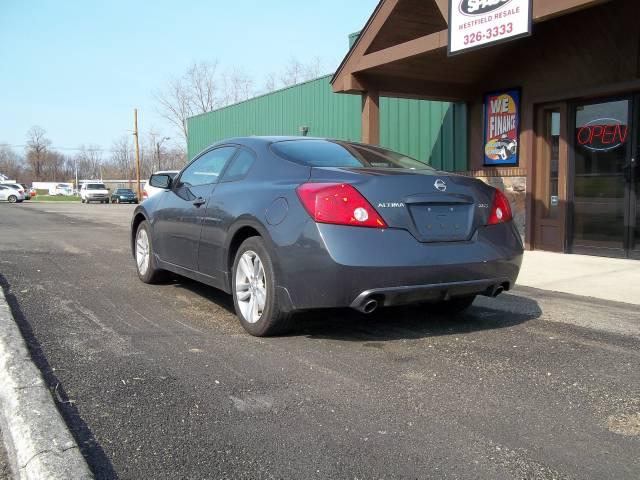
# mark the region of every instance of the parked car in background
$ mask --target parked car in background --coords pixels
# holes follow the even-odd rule
[[[109,191],[105,184],[101,182],[87,182],[82,184],[80,191],[81,201],[83,203],[97,202],[104,203],[109,203]]]
[[[53,187],[49,188],[49,194],[59,196],[73,196],[73,184],[61,183]]]
[[[131,245],[140,280],[152,284],[168,271],[200,281],[232,294],[235,308],[242,326],[252,335],[262,336],[280,333],[290,326],[292,312],[320,308],[349,307],[368,314],[380,307],[416,303],[425,303],[425,310],[454,315],[469,307],[478,295],[494,297],[514,287],[522,263],[523,247],[506,195],[480,180],[435,170],[424,162],[375,146],[346,141],[292,137],[244,137],[211,146],[175,176],[159,174],[151,176],[150,185],[163,191],[140,204],[133,213]]]
[[[10,203],[21,203],[24,199],[24,193],[22,193],[18,190],[5,185],[0,185],[0,201],[7,201]]]
[[[26,185],[22,184],[16,184],[19,185],[23,188],[25,198],[23,199],[28,200],[29,200],[32,198],[31,189],[29,189]]]
[[[19,184],[15,183],[8,183],[4,182],[6,183],[0,183],[0,185],[5,186],[13,190],[15,190],[20,194],[17,196],[22,198],[19,198],[19,201],[23,201],[25,198],[25,190],[23,186]]]
[[[138,199],[135,193],[131,189],[127,188],[117,188],[111,195],[110,199],[112,203],[133,203],[138,204]]]
[[[29,188],[30,196],[33,198],[37,197],[37,189],[33,187]]]
[[[144,200],[151,197],[162,190],[155,187],[151,186],[149,180],[145,185],[143,189],[142,195]],[[166,171],[159,171],[154,173],[154,175],[167,175],[173,178],[180,172],[176,170],[168,170]]]

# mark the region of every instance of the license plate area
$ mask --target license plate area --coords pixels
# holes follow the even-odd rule
[[[415,204],[410,206],[411,215],[413,219],[415,226],[421,237],[421,241],[427,242],[460,241],[468,240],[471,234],[471,230],[473,221],[473,205],[461,203],[454,204]]]

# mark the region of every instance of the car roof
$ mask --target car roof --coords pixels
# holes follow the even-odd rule
[[[289,141],[308,141],[312,140],[339,141],[354,143],[359,143],[354,141],[335,139],[324,137],[294,136],[243,136],[241,137],[232,137],[224,139],[209,145],[201,151],[198,155],[212,148],[223,145],[234,144],[244,145],[250,147],[266,147],[274,143]]]

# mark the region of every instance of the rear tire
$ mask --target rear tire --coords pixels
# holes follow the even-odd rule
[[[11,203],[16,203],[17,201],[17,196],[13,195],[10,195],[8,198],[8,202]]]
[[[261,337],[282,334],[291,328],[291,313],[282,311],[278,302],[275,287],[275,273],[270,255],[262,238],[257,236],[246,239],[240,246],[236,254],[232,270],[231,285],[235,309],[242,326],[251,335]]]
[[[151,236],[151,230],[148,222],[145,220],[140,223],[136,232],[135,243],[135,256],[134,254],[138,276],[142,282],[150,284],[157,283],[166,278],[167,272],[157,267]]]
[[[430,304],[428,307],[431,312],[444,315],[456,315],[462,313],[470,307],[476,298],[476,295],[470,295],[472,296],[456,297],[450,300],[438,302],[439,303]]]

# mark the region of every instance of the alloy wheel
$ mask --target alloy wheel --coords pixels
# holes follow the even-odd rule
[[[149,240],[147,232],[143,227],[138,232],[136,240],[136,261],[139,273],[143,276],[145,275],[149,266],[150,256]]]
[[[250,323],[255,323],[259,321],[265,308],[267,296],[266,278],[263,264],[260,258],[254,251],[249,250],[244,252],[238,263],[235,278],[235,291],[238,304],[242,315],[245,320]]]

